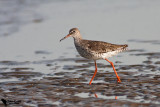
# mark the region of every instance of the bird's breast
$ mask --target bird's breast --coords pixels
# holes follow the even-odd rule
[[[98,54],[98,53],[92,51],[86,47],[82,45],[78,44],[75,43],[75,46],[78,52],[81,56],[85,58],[94,60],[101,59],[102,59],[102,54]]]

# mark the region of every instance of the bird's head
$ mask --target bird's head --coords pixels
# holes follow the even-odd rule
[[[81,38],[80,31],[79,32],[78,28],[73,28],[69,30],[69,34],[60,40],[61,41],[69,37],[77,38]]]

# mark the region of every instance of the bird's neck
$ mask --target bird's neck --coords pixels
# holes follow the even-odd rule
[[[79,36],[74,37],[74,41],[76,42],[80,42],[82,40],[82,36],[81,35],[77,35]]]

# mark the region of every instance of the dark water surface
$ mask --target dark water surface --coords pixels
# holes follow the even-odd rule
[[[26,1],[28,0],[15,0],[15,2],[9,0],[1,2],[1,8],[0,17],[3,17],[0,23],[1,34],[0,43],[0,98],[6,101],[6,104],[10,106],[20,107],[44,107],[71,106],[75,107],[79,106],[83,107],[100,106],[109,106],[118,107],[122,106],[127,107],[160,107],[160,60],[160,40],[159,36],[160,34],[159,27],[160,29],[159,1],[141,1],[137,0],[133,1],[129,0],[115,1],[104,0],[96,1],[86,0],[88,1],[55,1],[57,0],[44,2],[36,0],[33,2],[32,0]],[[79,27],[83,37],[95,40],[100,40],[120,44],[129,44],[129,50],[114,57],[109,59],[114,62],[117,72],[121,78],[122,83],[116,83],[116,77],[109,63],[104,60],[97,61],[98,65],[98,72],[91,85],[88,85],[91,78],[94,72],[94,62],[80,57],[74,48],[73,39],[67,39],[59,43],[59,40],[68,33],[68,30],[73,27]],[[17,21],[6,18],[14,16],[14,13]],[[4,9],[10,4],[12,4],[9,11]],[[5,105],[0,101],[0,107]],[[1,13],[5,11],[5,16]],[[19,24],[21,19],[23,24]],[[28,12],[29,16],[23,16],[27,14]],[[32,19],[29,21],[24,21],[24,20]],[[7,23],[8,19],[11,23]],[[8,24],[10,26],[6,28]]]

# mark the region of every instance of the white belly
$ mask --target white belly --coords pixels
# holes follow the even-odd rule
[[[112,52],[103,53],[102,56],[103,59],[111,57],[116,55],[120,52],[116,51],[112,51]]]

